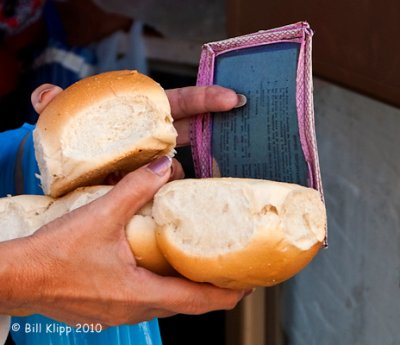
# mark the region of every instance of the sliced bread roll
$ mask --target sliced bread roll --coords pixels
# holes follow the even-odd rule
[[[112,187],[110,186],[94,186],[80,188],[62,197],[56,199],[46,196],[23,195],[12,197],[0,198],[0,241],[4,241],[31,235],[42,226],[61,216],[94,200],[106,194]],[[131,219],[126,228],[127,234],[127,238],[138,265],[161,275],[176,275],[175,271],[168,263],[159,250],[156,241],[155,235],[156,225],[151,215],[151,202],[144,207]]]
[[[221,287],[236,288],[244,288],[275,285],[293,276],[308,264],[321,247],[325,237],[326,215],[324,204],[319,193],[312,189],[293,184],[251,179],[221,178],[214,179],[182,180],[169,183],[160,189],[154,198],[153,217],[158,225],[157,236],[158,245],[168,261],[179,273],[193,281],[208,282]]]
[[[165,93],[161,86],[150,78],[135,71],[112,71],[87,78],[77,82],[59,94],[41,113],[33,134],[36,157],[39,167],[41,184],[45,193],[55,198],[82,186],[101,184],[106,176],[115,171],[131,171],[161,155],[173,155],[177,134],[173,126],[169,102]]]
[[[53,201],[50,197],[34,195],[21,195],[12,197],[0,198],[0,241],[4,241],[27,236],[31,234],[43,225],[45,221],[43,215],[49,208]]]
[[[22,195],[11,197],[0,198],[0,241],[4,241],[31,235],[42,226],[63,215],[73,210],[94,200],[108,192],[113,187],[107,186],[96,186],[94,187],[80,188],[73,192],[68,194],[62,198],[56,199],[47,196],[33,195]]]

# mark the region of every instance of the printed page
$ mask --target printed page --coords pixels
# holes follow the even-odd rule
[[[213,164],[214,175],[238,177],[261,178],[307,185],[307,165],[302,150],[300,140],[296,104],[296,77],[300,43],[276,43],[259,47],[247,48],[225,53],[216,57],[216,66],[214,80],[215,84],[231,88],[247,97],[247,104],[243,107],[228,112],[214,114],[213,123],[212,151],[214,159]]]

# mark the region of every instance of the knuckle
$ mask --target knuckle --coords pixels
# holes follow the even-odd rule
[[[181,109],[181,111],[185,112],[187,108],[187,104],[185,95],[184,94],[184,89],[182,88],[178,88],[177,91],[177,99],[178,109]]]

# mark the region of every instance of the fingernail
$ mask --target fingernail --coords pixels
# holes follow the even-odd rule
[[[172,162],[172,158],[171,158],[167,156],[163,156],[155,160],[148,165],[147,168],[157,175],[161,177],[162,176],[169,170],[170,170]]]
[[[255,291],[255,288],[253,288],[251,289],[245,290],[244,297],[246,297],[251,294]]]
[[[247,103],[247,99],[245,95],[241,94],[237,94],[238,101],[237,102],[236,106],[233,108],[238,108],[243,106]]]

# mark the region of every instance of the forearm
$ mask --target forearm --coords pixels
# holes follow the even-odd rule
[[[40,265],[35,259],[32,254],[34,252],[29,238],[22,238],[9,241],[0,242],[0,314],[9,315],[20,315],[29,313],[29,311],[41,292],[40,279],[41,274]]]

